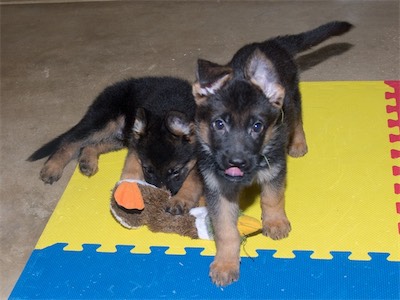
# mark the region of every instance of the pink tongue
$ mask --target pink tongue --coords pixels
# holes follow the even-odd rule
[[[233,177],[241,177],[245,174],[237,167],[232,167],[225,170],[225,174],[226,174]]]

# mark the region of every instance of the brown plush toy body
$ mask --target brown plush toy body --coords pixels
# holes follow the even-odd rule
[[[117,183],[111,198],[111,211],[115,219],[122,225],[127,228],[133,229],[145,225],[153,232],[177,233],[184,236],[188,236],[192,238],[199,238],[195,222],[196,218],[192,214],[173,215],[165,211],[165,205],[171,196],[168,191],[161,189],[142,181],[131,180],[133,181],[125,181]],[[127,183],[126,190],[130,190],[130,192],[125,191],[118,194],[118,189],[123,183]],[[135,205],[133,202],[136,202],[139,197],[143,198],[144,207],[139,203]],[[140,195],[135,192],[136,188],[140,190]],[[140,208],[135,208],[136,205]]]
[[[171,196],[169,192],[142,181],[136,180],[122,180],[116,184],[111,199],[111,212],[115,219],[124,227],[131,229],[146,225],[152,232],[176,233],[183,236],[187,236],[195,239],[199,238],[209,240],[213,239],[213,231],[207,208],[203,206],[193,208],[187,213],[180,215],[173,215],[165,211],[165,206]],[[252,217],[241,215],[238,220],[238,227],[239,231],[242,236],[248,236],[261,231],[262,225],[260,221]]]

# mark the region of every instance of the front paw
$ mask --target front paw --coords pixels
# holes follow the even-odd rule
[[[209,276],[210,276],[213,283],[218,286],[226,286],[234,282],[238,281],[239,277],[239,259],[238,261],[232,262],[221,262],[215,261],[211,264]]]
[[[179,197],[175,196],[175,197],[170,198],[167,203],[166,206],[165,211],[173,215],[181,215],[187,213],[192,207],[192,206],[187,204],[189,203],[183,199]]]
[[[274,240],[278,240],[281,239],[288,237],[289,233],[291,230],[291,226],[289,221],[286,217],[283,217],[279,218],[273,218],[269,220],[265,220],[263,223],[263,234],[269,237]]]

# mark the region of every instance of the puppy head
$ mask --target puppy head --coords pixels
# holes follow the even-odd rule
[[[279,82],[278,77],[272,63],[267,59],[261,51],[257,50],[249,58],[242,69],[237,70],[227,66],[222,66],[209,62],[200,60],[198,63],[197,80],[193,85],[193,92],[197,106],[196,118],[198,139],[201,145],[201,151],[209,158],[218,177],[231,182],[250,183],[259,170],[268,166],[264,156],[267,150],[278,146],[282,142],[277,132],[279,126],[278,122],[282,110],[285,93],[284,89]]]
[[[233,79],[239,77],[250,83],[261,90],[270,104],[277,108],[282,108],[285,95],[285,91],[283,87],[279,82],[279,77],[272,62],[257,48],[248,59],[243,68],[238,70],[228,66],[224,66],[201,59],[198,60],[196,75],[196,80],[192,87],[193,95],[198,106],[206,103],[210,97],[218,93],[223,90],[225,85]]]
[[[178,192],[189,171],[193,168],[195,161],[193,160],[195,148],[195,138],[194,121],[189,119],[184,113],[176,111],[170,111],[164,116],[155,115],[141,108],[137,112],[133,128],[133,144],[137,152],[140,159],[145,180],[150,183],[158,187],[166,187],[173,195]]]

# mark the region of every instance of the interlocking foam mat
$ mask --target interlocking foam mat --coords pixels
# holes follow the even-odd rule
[[[134,230],[125,229],[113,219],[109,211],[110,194],[114,184],[118,181],[126,152],[121,151],[104,155],[100,158],[99,173],[89,179],[75,171],[57,207],[52,215],[11,295],[10,299],[59,298],[67,299],[110,298],[198,298],[204,299],[229,298],[289,299],[308,298],[367,298],[400,299],[400,186],[399,182],[400,168],[400,81],[379,82],[310,82],[301,84],[305,129],[310,152],[303,158],[289,159],[286,209],[293,228],[289,238],[279,241],[274,241],[262,235],[250,236],[242,246],[241,276],[239,281],[223,288],[214,286],[208,276],[208,269],[215,253],[214,241],[194,240],[174,234],[152,233],[145,227]],[[243,191],[242,206],[246,214],[260,218],[260,207],[256,186]]]

